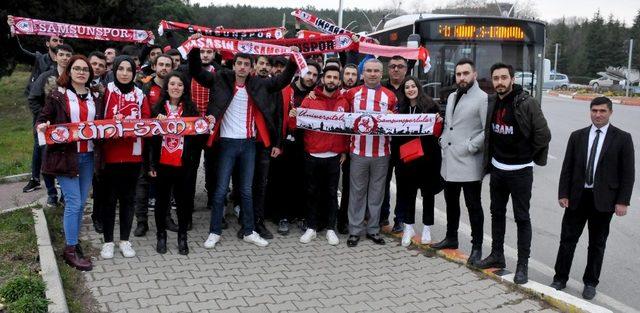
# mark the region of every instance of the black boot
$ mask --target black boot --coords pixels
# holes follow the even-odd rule
[[[502,269],[506,267],[504,255],[503,253],[496,253],[492,252],[489,256],[482,260],[476,263],[476,267],[483,269],[494,268],[498,268]]]
[[[518,261],[515,274],[514,277],[514,283],[519,284],[526,284],[528,281],[528,262],[526,261]]]
[[[452,238],[444,237],[446,238],[437,243],[431,245],[431,248],[438,250],[445,249],[457,249],[458,247],[458,242],[457,238]]]
[[[157,234],[157,246],[156,251],[161,254],[163,254],[167,252],[167,245],[166,247],[167,239],[167,235],[166,231],[158,231]]]
[[[482,249],[480,248],[472,248],[472,250],[469,256],[467,261],[467,265],[472,266],[476,266],[476,263],[481,260],[482,254]]]
[[[166,222],[166,229],[173,232],[178,232],[178,226],[171,217],[167,217]]]
[[[145,236],[149,228],[147,223],[146,221],[144,222],[138,222],[136,227],[134,231],[134,236],[139,237]]]
[[[187,237],[187,233],[179,233],[178,236],[178,242],[179,254],[184,255],[188,255],[189,253],[188,242]]]

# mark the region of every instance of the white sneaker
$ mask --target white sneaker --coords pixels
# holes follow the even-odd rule
[[[211,249],[215,247],[216,243],[220,242],[221,236],[213,233],[210,233],[207,239],[204,244],[204,247],[208,249]]]
[[[100,254],[103,259],[112,259],[114,256],[114,250],[115,244],[112,242],[107,242],[109,243],[104,243],[102,248]]]
[[[246,242],[252,243],[258,246],[262,247],[266,247],[269,243],[260,236],[257,232],[253,231],[250,235],[242,237],[244,238],[242,239]]]
[[[406,224],[405,222],[402,238],[401,245],[404,247],[410,246],[412,238],[415,234],[415,232],[412,224]]]
[[[305,232],[300,238],[299,240],[300,242],[305,244],[311,242],[311,240],[315,239],[317,235],[316,231],[312,229],[308,228]]]
[[[130,258],[135,257],[136,253],[134,249],[133,249],[130,241],[120,241],[118,246],[122,254],[125,258]]]
[[[427,244],[431,242],[432,241],[431,239],[430,226],[425,225],[422,232],[421,243],[423,244]]]
[[[339,240],[334,230],[328,230],[326,234],[326,238],[329,244],[332,245],[337,245],[339,244]]]

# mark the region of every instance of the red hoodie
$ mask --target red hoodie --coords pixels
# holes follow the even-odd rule
[[[124,119],[137,119],[150,117],[150,111],[148,101],[142,90],[136,87],[130,92],[126,94],[122,94],[112,81],[107,86],[104,97],[105,105],[105,110],[104,119],[114,119],[115,115],[120,114],[124,115]],[[106,140],[103,146],[103,152],[105,163],[135,163],[142,162],[142,138],[122,138]]]
[[[304,130],[304,145],[306,153],[323,153],[327,152],[344,153],[348,151],[350,140],[350,136],[310,130]],[[322,87],[316,87],[314,92],[316,99],[305,98],[299,108],[305,108],[319,110],[341,112],[350,112],[350,107],[348,102],[344,99],[339,90],[335,92],[331,97],[324,95]]]

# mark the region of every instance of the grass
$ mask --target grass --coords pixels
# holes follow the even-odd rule
[[[50,235],[63,285],[65,295],[70,313],[86,313],[99,312],[99,305],[85,284],[85,279],[83,273],[69,266],[63,261],[61,257],[65,244],[62,221],[64,208],[62,206],[50,209],[45,209],[44,211],[47,221]],[[92,247],[87,243],[80,243],[86,256],[97,255],[97,250]]]
[[[27,100],[24,94],[24,89],[31,73],[24,67],[18,67],[11,76],[0,78],[0,171],[0,177],[4,176],[30,172],[31,157],[33,144],[32,133],[32,116],[27,104]]]
[[[34,227],[34,220],[30,209],[23,209],[0,215],[0,297],[10,312],[46,312],[48,301],[44,295],[45,285],[39,274],[40,266],[39,267],[37,240]]]

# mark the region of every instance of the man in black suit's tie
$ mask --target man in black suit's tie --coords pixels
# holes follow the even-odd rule
[[[583,298],[590,300],[594,298],[599,280],[610,223],[613,214],[625,216],[630,202],[634,181],[634,149],[632,139],[630,134],[615,127],[608,122],[612,112],[612,101],[605,97],[597,97],[590,103],[590,110],[592,125],[573,132],[569,139],[560,177],[558,198],[560,206],[565,208],[562,224],[561,239],[555,266],[556,273],[551,286],[560,291],[566,286],[575,249],[584,227],[588,222],[589,244],[587,262],[583,278],[584,285]]]

